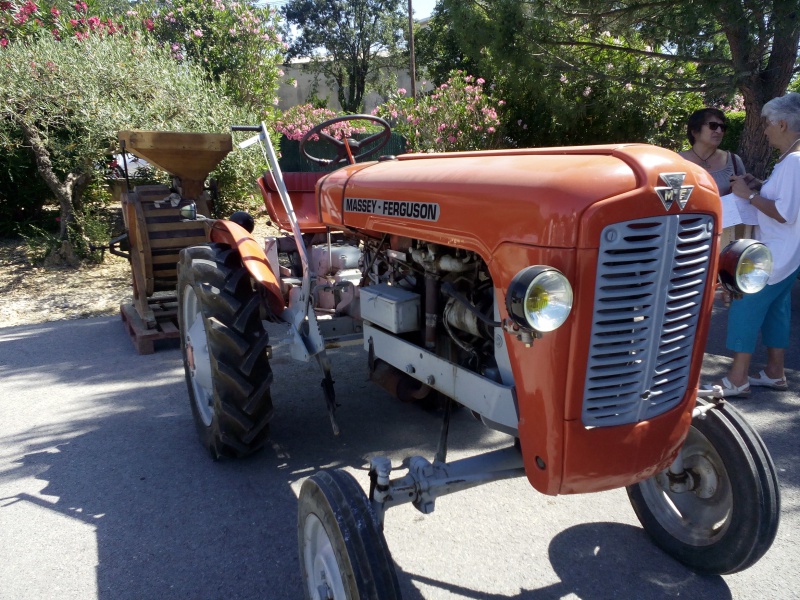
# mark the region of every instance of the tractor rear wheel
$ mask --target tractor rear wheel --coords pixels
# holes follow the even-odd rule
[[[780,498],[775,466],[762,439],[737,410],[728,404],[723,404],[708,411],[704,418],[695,418],[680,452],[688,489],[671,488],[668,470],[628,488],[629,499],[645,530],[659,547],[681,562],[698,571],[717,574],[727,574],[744,570],[760,559],[770,547],[777,533],[780,511]]]
[[[208,449],[213,458],[246,456],[261,448],[267,440],[273,408],[270,392],[272,374],[267,353],[269,339],[260,317],[260,297],[237,252],[223,243],[185,248],[181,251],[178,266],[178,312],[184,368],[193,416],[202,445]]]

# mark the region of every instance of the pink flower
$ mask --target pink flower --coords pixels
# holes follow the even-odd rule
[[[52,6],[50,11],[53,16],[53,17],[57,17],[61,14],[59,10],[54,6]]]
[[[405,95],[407,92],[408,91],[404,88],[398,88],[397,93],[400,95]]]
[[[488,127],[487,130],[488,133],[493,133],[497,130],[493,127]]]
[[[202,37],[203,35],[203,34],[202,30],[198,29],[197,29],[193,31],[193,34],[197,37]]]
[[[79,1],[75,3],[74,8],[79,12],[87,12],[88,8],[88,5],[84,2]]]
[[[4,38],[0,38],[0,47],[4,48],[9,44],[8,39]]]
[[[485,82],[486,81],[482,78],[478,78],[476,81],[477,84],[479,85],[483,85]]]

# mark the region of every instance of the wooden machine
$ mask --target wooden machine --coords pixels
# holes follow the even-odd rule
[[[120,149],[143,159],[173,176],[173,185],[140,185],[131,190],[127,184],[120,195],[130,249],[133,291],[133,303],[120,305],[122,319],[138,353],[153,353],[155,340],[178,338],[176,295],[176,266],[180,249],[207,242],[201,222],[182,220],[180,208],[194,202],[200,214],[209,215],[211,211],[211,198],[205,187],[206,177],[233,148],[230,134],[191,133],[133,130],[119,132]]]

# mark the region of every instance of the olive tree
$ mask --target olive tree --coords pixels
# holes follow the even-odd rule
[[[170,49],[126,35],[91,35],[82,40],[71,38],[59,41],[46,34],[33,37],[22,43],[10,43],[0,53],[0,64],[5,75],[0,80],[0,150],[12,152],[24,147],[32,152],[38,173],[60,206],[60,238],[65,259],[69,257],[73,242],[82,240],[81,194],[88,184],[103,175],[102,166],[117,146],[117,135],[120,130],[137,129],[225,132],[232,123],[258,121],[259,117],[227,99],[217,84],[208,80],[200,68],[190,64],[178,64],[170,55]],[[244,195],[257,171],[255,164],[237,171],[227,168],[230,179],[223,188],[228,195]],[[237,153],[231,160],[242,160]]]

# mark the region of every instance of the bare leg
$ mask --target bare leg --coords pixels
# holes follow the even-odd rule
[[[768,347],[767,350],[768,359],[767,364],[764,370],[767,376],[773,379],[780,379],[784,378],[784,358],[785,350],[782,348],[772,348]]]
[[[752,353],[735,352],[733,358],[733,362],[728,372],[727,377],[732,384],[737,386],[742,386],[749,382],[749,370]],[[782,372],[782,357],[781,355],[781,374]]]

